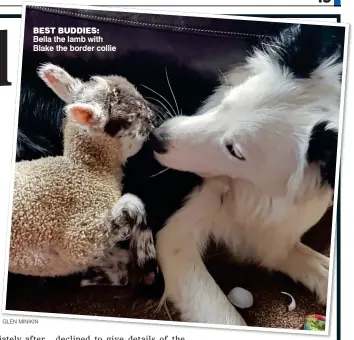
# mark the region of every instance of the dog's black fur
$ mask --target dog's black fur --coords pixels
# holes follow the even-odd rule
[[[345,29],[328,26],[297,24],[299,25],[293,25],[283,30],[278,38],[261,42],[261,47],[279,63],[283,68],[288,70],[297,78],[309,78],[314,70],[317,69],[324,60],[335,56],[335,62],[343,61],[344,45],[343,47]],[[335,182],[337,153],[338,131],[328,128],[328,122],[320,122],[313,127],[307,153],[307,159],[309,163],[314,162],[320,164],[322,180],[323,185],[330,184],[333,189]]]
[[[309,162],[318,162],[321,170],[322,184],[329,184],[334,190],[335,182],[336,168],[337,150],[338,136],[338,132],[327,128],[328,122],[321,122],[316,124],[312,131],[307,156]]]
[[[276,43],[267,44],[268,40],[264,42],[266,51],[275,58],[280,65],[292,72],[295,77],[300,78],[309,78],[311,74],[321,63],[324,60],[331,57],[337,53],[337,60],[343,60],[343,51],[344,29],[334,29],[330,26],[310,25],[293,25],[283,30],[279,37],[276,39]]]

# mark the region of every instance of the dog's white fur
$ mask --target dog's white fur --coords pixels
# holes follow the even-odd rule
[[[304,233],[318,222],[332,203],[333,191],[331,187],[321,184],[320,168],[315,164],[308,164],[306,156],[312,129],[320,121],[328,121],[328,128],[338,129],[339,116],[341,63],[336,63],[334,57],[326,60],[306,79],[296,79],[292,74],[275,62],[269,54],[258,51],[247,61],[246,66],[235,68],[226,76],[225,83],[220,86],[195,116],[174,118],[164,123],[162,127],[168,137],[167,152],[155,156],[165,166],[202,175],[205,179],[203,186],[192,193],[182,208],[170,218],[166,225],[157,235],[157,254],[165,280],[165,297],[174,302],[181,312],[183,321],[219,324],[245,325],[244,320],[228,300],[206,269],[202,259],[203,253],[210,237],[225,244],[238,260],[252,261],[272,270],[283,272],[316,293],[321,303],[326,304],[329,266],[329,259],[301,243],[300,238]],[[226,147],[231,144],[234,150],[244,161],[231,156]]]

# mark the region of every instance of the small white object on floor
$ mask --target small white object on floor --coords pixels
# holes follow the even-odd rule
[[[229,292],[228,297],[229,301],[235,306],[241,308],[250,308],[253,304],[253,295],[248,291],[240,287],[235,287]]]
[[[293,296],[290,294],[286,292],[281,292],[281,293],[290,297],[291,298],[291,302],[288,306],[288,311],[293,311],[296,307],[296,302]]]

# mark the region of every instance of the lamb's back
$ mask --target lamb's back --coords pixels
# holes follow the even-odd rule
[[[86,166],[79,163],[75,163],[64,157],[50,157],[32,161],[20,162],[16,164],[14,187],[12,218],[11,243],[12,250],[19,244],[29,247],[45,246],[62,239],[68,228],[72,230],[86,224],[95,223],[95,219],[100,220],[120,197],[120,181],[112,175],[104,171],[93,170]]]

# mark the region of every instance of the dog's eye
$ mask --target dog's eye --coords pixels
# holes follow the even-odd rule
[[[229,153],[234,157],[242,161],[244,161],[246,160],[244,156],[243,156],[241,152],[237,147],[232,144],[227,144],[226,147]]]

